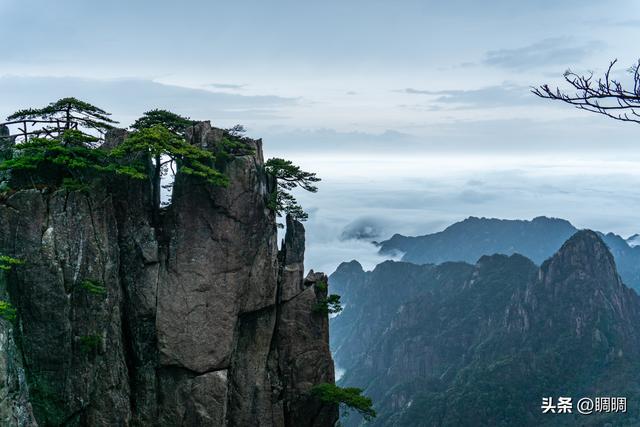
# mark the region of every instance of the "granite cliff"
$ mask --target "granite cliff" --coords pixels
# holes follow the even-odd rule
[[[276,183],[264,173],[261,140],[250,141],[254,153],[236,157],[223,167],[231,183],[226,187],[213,187],[177,172],[171,204],[156,219],[150,209],[151,188],[147,182],[116,178],[90,191],[39,185],[6,193],[0,201],[0,253],[25,262],[8,272],[0,273],[0,297],[10,302],[18,313],[15,321],[0,320],[0,425],[20,426],[332,426],[337,418],[337,406],[323,404],[308,393],[313,385],[334,380],[333,364],[328,347],[328,316],[313,310],[318,301],[326,296],[326,275],[312,272],[304,278],[304,227],[289,217],[283,247],[278,251],[276,219],[266,202]],[[216,152],[224,133],[203,121],[188,132],[191,144]],[[105,149],[118,145],[127,133],[121,129],[106,134]]]

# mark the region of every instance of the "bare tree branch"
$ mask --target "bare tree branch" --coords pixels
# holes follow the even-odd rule
[[[585,75],[580,75],[569,70],[564,73],[564,79],[576,91],[572,93],[564,92],[559,87],[553,88],[546,84],[532,88],[532,93],[542,98],[562,101],[583,110],[601,114],[622,121],[640,123],[640,60],[627,70],[633,77],[633,90],[625,89],[620,81],[612,78],[611,73],[618,59],[611,61],[603,77],[594,80],[593,72]]]

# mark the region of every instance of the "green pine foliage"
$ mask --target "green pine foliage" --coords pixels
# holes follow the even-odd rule
[[[313,184],[320,181],[320,178],[316,177],[316,174],[304,171],[298,166],[293,164],[291,161],[280,158],[270,158],[265,164],[267,171],[277,179],[282,189],[291,190],[297,187],[300,187],[309,192],[317,192],[318,188]]]
[[[328,290],[328,285],[326,282],[322,281],[315,283],[315,287],[318,291],[325,292]]]
[[[226,185],[228,181],[227,177],[213,166],[216,157],[210,152],[191,144],[182,137],[171,131],[161,124],[156,124],[149,128],[143,128],[134,132],[121,144],[112,150],[110,156],[116,159],[125,159],[164,158],[163,162],[154,166],[157,168],[174,161],[182,173],[200,178],[214,185]],[[146,170],[143,161],[116,168],[117,173],[123,174],[135,178],[145,176]]]
[[[298,221],[305,221],[308,219],[308,215],[299,204],[294,196],[279,187],[274,191],[272,192],[267,207],[275,212],[280,217],[289,215],[294,219]]]
[[[57,100],[42,108],[32,108],[20,110],[7,117],[7,121],[28,120],[38,120],[50,122],[43,127],[42,134],[46,133],[44,129],[55,132],[74,129],[86,134],[86,131],[96,131],[101,134],[110,129],[117,123],[109,117],[110,113],[85,101],[80,100],[72,97],[68,97]]]
[[[17,311],[12,304],[8,301],[4,300],[0,300],[0,317],[8,321],[14,321],[17,316]],[[0,255],[0,271],[10,271],[13,267],[24,264],[24,261],[11,257],[4,255]]]
[[[341,312],[343,308],[341,304],[341,296],[336,294],[329,294],[326,298],[322,298],[314,305],[313,310],[314,312],[324,314],[337,314]],[[325,282],[319,282],[315,284],[315,288],[318,292],[326,293],[328,289],[328,284]]]
[[[304,211],[295,198],[291,193],[292,190],[298,187],[310,192],[314,193],[319,190],[315,184],[321,180],[315,173],[307,172],[303,170],[298,166],[293,164],[291,161],[280,158],[273,158],[266,161],[265,168],[268,173],[276,178],[277,184],[277,188],[272,194],[267,207],[275,211],[278,216],[283,216],[290,215],[294,220],[303,221],[308,220],[308,214]]]
[[[191,144],[187,140],[187,130],[192,127],[198,122],[167,110],[155,109],[145,112],[131,127],[135,132],[116,151],[116,155],[139,156],[150,160],[153,167],[151,179],[153,190],[153,203],[156,214],[161,205],[160,187],[171,188],[173,183],[162,186],[162,179],[171,170],[174,176],[178,168],[183,174],[199,177],[212,185],[227,185],[227,177],[218,169],[237,153],[235,149],[237,143],[225,134],[223,141],[222,149],[215,153],[202,149]],[[128,169],[121,169],[120,172],[132,176],[142,173],[140,168],[128,167]]]
[[[95,174],[112,171],[115,166],[109,162],[106,152],[93,148],[89,145],[98,140],[94,137],[86,135],[77,130],[67,130],[57,139],[33,138],[17,146],[18,152],[10,159],[5,160],[0,163],[0,171],[25,172],[32,175],[34,170],[62,178],[71,178],[78,183]]]
[[[224,130],[222,145],[222,151],[220,154],[224,160],[237,156],[241,156],[254,154],[255,150],[250,146],[248,138],[244,136],[246,130],[243,125],[238,124],[230,128]]]
[[[330,383],[323,383],[313,387],[311,390],[312,395],[320,399],[323,403],[330,404],[339,404],[344,411],[354,410],[361,414],[366,421],[369,421],[376,417],[376,412],[373,407],[372,400],[362,394],[362,389],[350,387],[348,388],[343,388]]]
[[[182,173],[198,177],[213,185],[227,185],[227,177],[214,167],[215,158],[212,153],[190,144],[183,138],[171,132],[161,125],[156,125],[151,128],[145,128],[135,132],[121,144],[110,152],[91,147],[98,139],[76,130],[67,130],[58,138],[51,139],[41,138],[33,138],[16,146],[18,152],[11,158],[0,162],[0,171],[22,172],[32,180],[35,176],[34,172],[47,177],[54,177],[65,188],[71,191],[87,191],[90,187],[89,182],[106,174],[119,174],[135,179],[148,179],[147,162],[150,157],[166,157],[177,164]]]
[[[90,294],[94,295],[99,296],[105,295],[107,292],[106,288],[98,281],[92,280],[87,279],[80,283],[81,287]]]
[[[137,131],[144,129],[152,128],[157,125],[161,125],[176,135],[184,135],[187,128],[192,126],[197,122],[167,110],[155,109],[146,112],[138,119],[134,123],[131,128]]]
[[[341,299],[340,295],[334,294],[330,294],[327,298],[322,298],[314,305],[313,310],[314,312],[322,314],[337,314],[341,312],[343,308],[341,304]]]
[[[15,320],[17,315],[17,311],[16,310],[10,302],[2,300],[0,300],[0,317],[1,317],[6,320],[11,321]]]
[[[130,127],[134,130],[123,142],[110,151],[96,147],[101,139],[87,132],[97,131],[102,134],[116,123],[106,111],[89,103],[71,97],[61,99],[44,107],[21,110],[9,116],[9,120],[39,120],[45,122],[41,132],[37,130],[24,135],[25,140],[14,146],[8,157],[0,160],[0,173],[12,178],[3,181],[0,196],[8,192],[29,186],[34,187],[56,185],[71,191],[88,192],[98,179],[115,174],[134,179],[149,179],[153,187],[153,209],[158,212],[161,206],[160,191],[162,178],[170,170],[198,178],[211,185],[224,186],[228,184],[228,178],[221,170],[230,159],[254,153],[254,149],[248,138],[244,136],[246,130],[240,125],[224,130],[222,144],[215,153],[191,144],[186,140],[187,131],[197,122],[166,110],[156,109],[148,111]],[[277,180],[277,188],[272,194],[267,206],[281,216],[289,215],[295,220],[304,221],[309,217],[290,192],[298,187],[311,192],[317,192],[315,184],[321,180],[313,173],[304,171],[290,161],[274,157],[265,163],[265,170]]]
[[[0,270],[7,271],[11,270],[14,266],[16,266],[24,264],[24,261],[18,259],[3,255],[0,255]]]

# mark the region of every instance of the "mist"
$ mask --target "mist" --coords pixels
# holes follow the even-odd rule
[[[370,242],[384,240],[396,233],[407,235],[420,235],[441,231],[449,225],[471,216],[510,219],[531,219],[540,215],[567,219],[577,227],[616,233],[626,238],[640,230],[637,215],[640,197],[636,190],[640,182],[640,172],[631,160],[591,157],[577,159],[543,156],[511,157],[469,155],[441,155],[415,158],[343,158],[336,160],[300,156],[292,159],[306,169],[316,171],[323,179],[318,193],[297,192],[296,196],[310,215],[305,225],[307,232],[306,268],[331,273],[342,262],[357,259],[368,270],[389,257],[377,255],[377,247]]]

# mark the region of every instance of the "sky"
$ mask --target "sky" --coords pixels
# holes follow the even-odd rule
[[[60,0],[54,6],[43,0],[0,0],[0,118],[22,107],[43,105],[62,96],[77,96],[108,110],[125,127],[150,108],[165,108],[224,128],[242,122],[251,136],[264,138],[266,156],[286,156],[323,177],[319,194],[298,194],[310,214],[306,266],[331,272],[339,262],[357,258],[370,267],[380,260],[370,243],[340,238],[348,230],[364,225],[375,230],[379,240],[396,233],[427,234],[470,215],[530,219],[539,215],[562,216],[577,226],[628,235],[640,231],[637,218],[640,147],[637,140],[639,125],[622,123],[534,97],[529,88],[541,83],[562,84],[562,73],[569,68],[578,72],[602,72],[613,58],[620,61],[614,75],[627,80],[625,70],[640,58],[636,43],[640,35],[640,3],[630,0],[433,1],[329,0],[321,2],[284,1],[138,0],[99,2]]]

